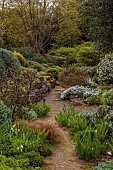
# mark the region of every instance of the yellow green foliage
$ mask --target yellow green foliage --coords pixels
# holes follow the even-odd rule
[[[23,55],[18,52],[14,50],[13,54],[14,52],[14,54],[19,60],[22,66],[27,66],[27,61]]]

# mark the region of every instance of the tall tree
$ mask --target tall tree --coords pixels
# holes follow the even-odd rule
[[[2,24],[3,36],[5,36],[5,42],[6,42],[14,46],[17,45],[17,46],[26,45],[31,46],[38,52],[40,52],[46,47],[50,44],[51,40],[56,42],[59,44],[63,44],[65,45],[71,43],[69,44],[74,44],[73,41],[75,41],[76,36],[78,32],[76,21],[75,21],[77,17],[76,6],[75,0],[7,0],[8,2],[8,7],[3,10],[1,10],[2,16]]]
[[[35,48],[36,51],[39,52],[49,43],[53,34],[55,30],[55,27],[53,19],[54,19],[53,11],[54,7],[55,9],[56,1],[40,0],[9,0],[8,7],[5,11],[2,11],[4,15],[3,14],[2,19],[4,27],[5,33],[6,35],[14,40],[14,36],[16,40],[17,39],[18,39],[20,35],[22,41],[22,39],[26,40],[25,43],[26,44]],[[12,36],[11,38],[9,35],[9,34]],[[17,32],[18,30],[18,34]]]
[[[55,36],[56,36],[55,43],[59,46],[64,46],[73,47],[76,43],[78,38],[80,34],[80,32],[77,25],[78,15],[77,9],[77,5],[76,0],[61,0],[60,3],[60,5],[58,7],[59,13],[57,14],[59,14],[57,22],[58,22],[58,31]]]
[[[113,0],[79,0],[78,2],[78,6],[80,18],[80,28],[84,33],[85,37],[86,36],[93,41],[99,42],[99,43],[101,47],[104,51],[108,51],[112,48],[113,38]]]

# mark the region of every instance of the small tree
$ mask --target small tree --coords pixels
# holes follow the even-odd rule
[[[40,92],[40,88],[39,90],[34,81],[35,80],[39,80],[37,76],[37,71],[32,69],[32,70],[23,71],[19,70],[12,73],[14,74],[10,77],[1,78],[0,85],[0,98],[5,104],[11,108],[12,112],[12,117],[14,121],[15,119],[15,113],[19,111],[22,107],[27,105],[31,103],[32,101],[32,97],[34,90],[35,89],[37,88],[39,93],[37,95],[37,99],[38,101],[38,96]],[[36,100],[35,102],[37,102]]]

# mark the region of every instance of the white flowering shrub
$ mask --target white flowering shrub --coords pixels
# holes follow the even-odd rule
[[[105,55],[105,58],[101,59],[101,60],[99,64],[97,69],[98,79],[100,83],[103,83],[108,84],[113,83],[113,54],[109,54]]]
[[[62,98],[60,99],[69,99],[71,95],[83,94],[81,95],[85,98],[92,95],[92,96],[96,96],[100,94],[101,92],[102,91],[98,89],[97,91],[97,89],[93,89],[82,86],[76,86],[78,85],[74,86],[73,86],[67,89],[62,92],[60,97]]]

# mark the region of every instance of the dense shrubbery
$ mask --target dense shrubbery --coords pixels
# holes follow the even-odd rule
[[[38,78],[37,71],[32,69],[31,70],[27,70],[15,72],[11,78],[7,79],[3,79],[0,83],[0,97],[4,102],[6,105],[10,107],[13,113],[12,117],[15,119],[17,115],[16,116],[16,112],[19,112],[23,106],[26,106],[30,104],[31,103],[36,103],[44,98],[46,93],[47,93],[48,89],[47,82],[43,79],[39,80],[41,79]]]
[[[79,63],[80,65],[91,66],[97,65],[99,63],[101,54],[100,53],[98,49],[98,47],[95,43],[91,42],[85,42],[80,45],[76,45],[75,47],[71,48],[61,47],[57,49],[53,49],[49,51],[49,54],[52,55],[59,56],[57,57],[61,56],[66,58],[66,62],[65,63],[66,65],[75,63]]]
[[[74,138],[76,145],[76,150],[79,156],[79,157],[83,158],[87,160],[98,157],[101,153],[106,154],[109,149],[111,153],[112,152],[113,144],[112,140],[113,134],[113,125],[112,121],[113,117],[113,110],[111,110],[111,107],[107,106],[101,106],[98,108],[92,111],[90,110],[85,110],[76,112],[74,111],[74,107],[70,106],[72,107],[67,111],[65,110],[59,113],[60,114],[56,116],[56,121],[61,125],[69,127]]]
[[[61,57],[67,57],[76,56],[77,53],[79,49],[79,46],[75,48],[71,48],[67,47],[69,48],[65,47],[61,47],[57,49],[50,50],[49,53],[51,55],[53,55]]]
[[[2,165],[3,163],[5,167],[6,166],[13,168],[23,168],[32,169],[34,166],[34,170],[36,166],[36,168],[41,169],[39,168],[44,162],[43,153],[50,152],[45,150],[51,150],[50,144],[48,145],[47,137],[45,136],[47,136],[44,131],[40,132],[40,131],[35,129],[35,130],[29,127],[25,127],[24,125],[16,125],[14,124],[9,131],[5,131],[4,134],[1,134],[0,132],[0,139],[1,137],[0,144],[0,154],[1,152],[0,161],[0,166],[4,166]],[[3,155],[5,156],[2,156]]]
[[[87,66],[93,66],[98,64],[100,60],[100,56],[99,51],[98,51],[95,49],[91,47],[81,47],[79,51],[76,56],[77,59],[76,59],[78,63],[82,63],[86,65]]]
[[[0,49],[0,77],[3,76],[7,76],[5,75],[10,76],[11,72],[12,72],[20,68],[20,63],[18,59],[14,56],[12,52],[5,49]]]
[[[35,61],[41,64],[43,64],[47,63],[47,61],[45,57],[40,54],[36,54],[36,56],[34,60]]]
[[[1,121],[0,126],[0,152],[0,168],[4,170],[5,170],[5,168],[10,170],[19,170],[23,169],[27,170],[38,169],[36,170],[41,169],[40,166],[42,166],[44,162],[44,156],[51,155],[52,151],[51,147],[47,139],[48,135],[48,130],[44,129],[47,127],[41,129],[41,128],[36,127],[38,126],[32,128],[32,127],[24,125],[24,121],[23,120],[21,124],[17,122],[16,124],[11,125],[12,115],[10,109],[8,109],[6,105],[5,106],[1,100],[0,105],[0,117]],[[41,105],[37,105],[37,110],[41,112],[40,115],[41,117],[42,112],[47,114],[48,109],[50,109],[50,107],[45,107]],[[38,108],[38,106],[42,106]]]
[[[88,77],[89,77],[86,69],[84,68],[80,68],[75,66],[75,65],[71,65],[73,66],[70,66],[66,68],[64,68],[61,72],[59,76],[59,80],[61,84],[62,85],[67,86],[82,85],[87,85],[88,83]]]

